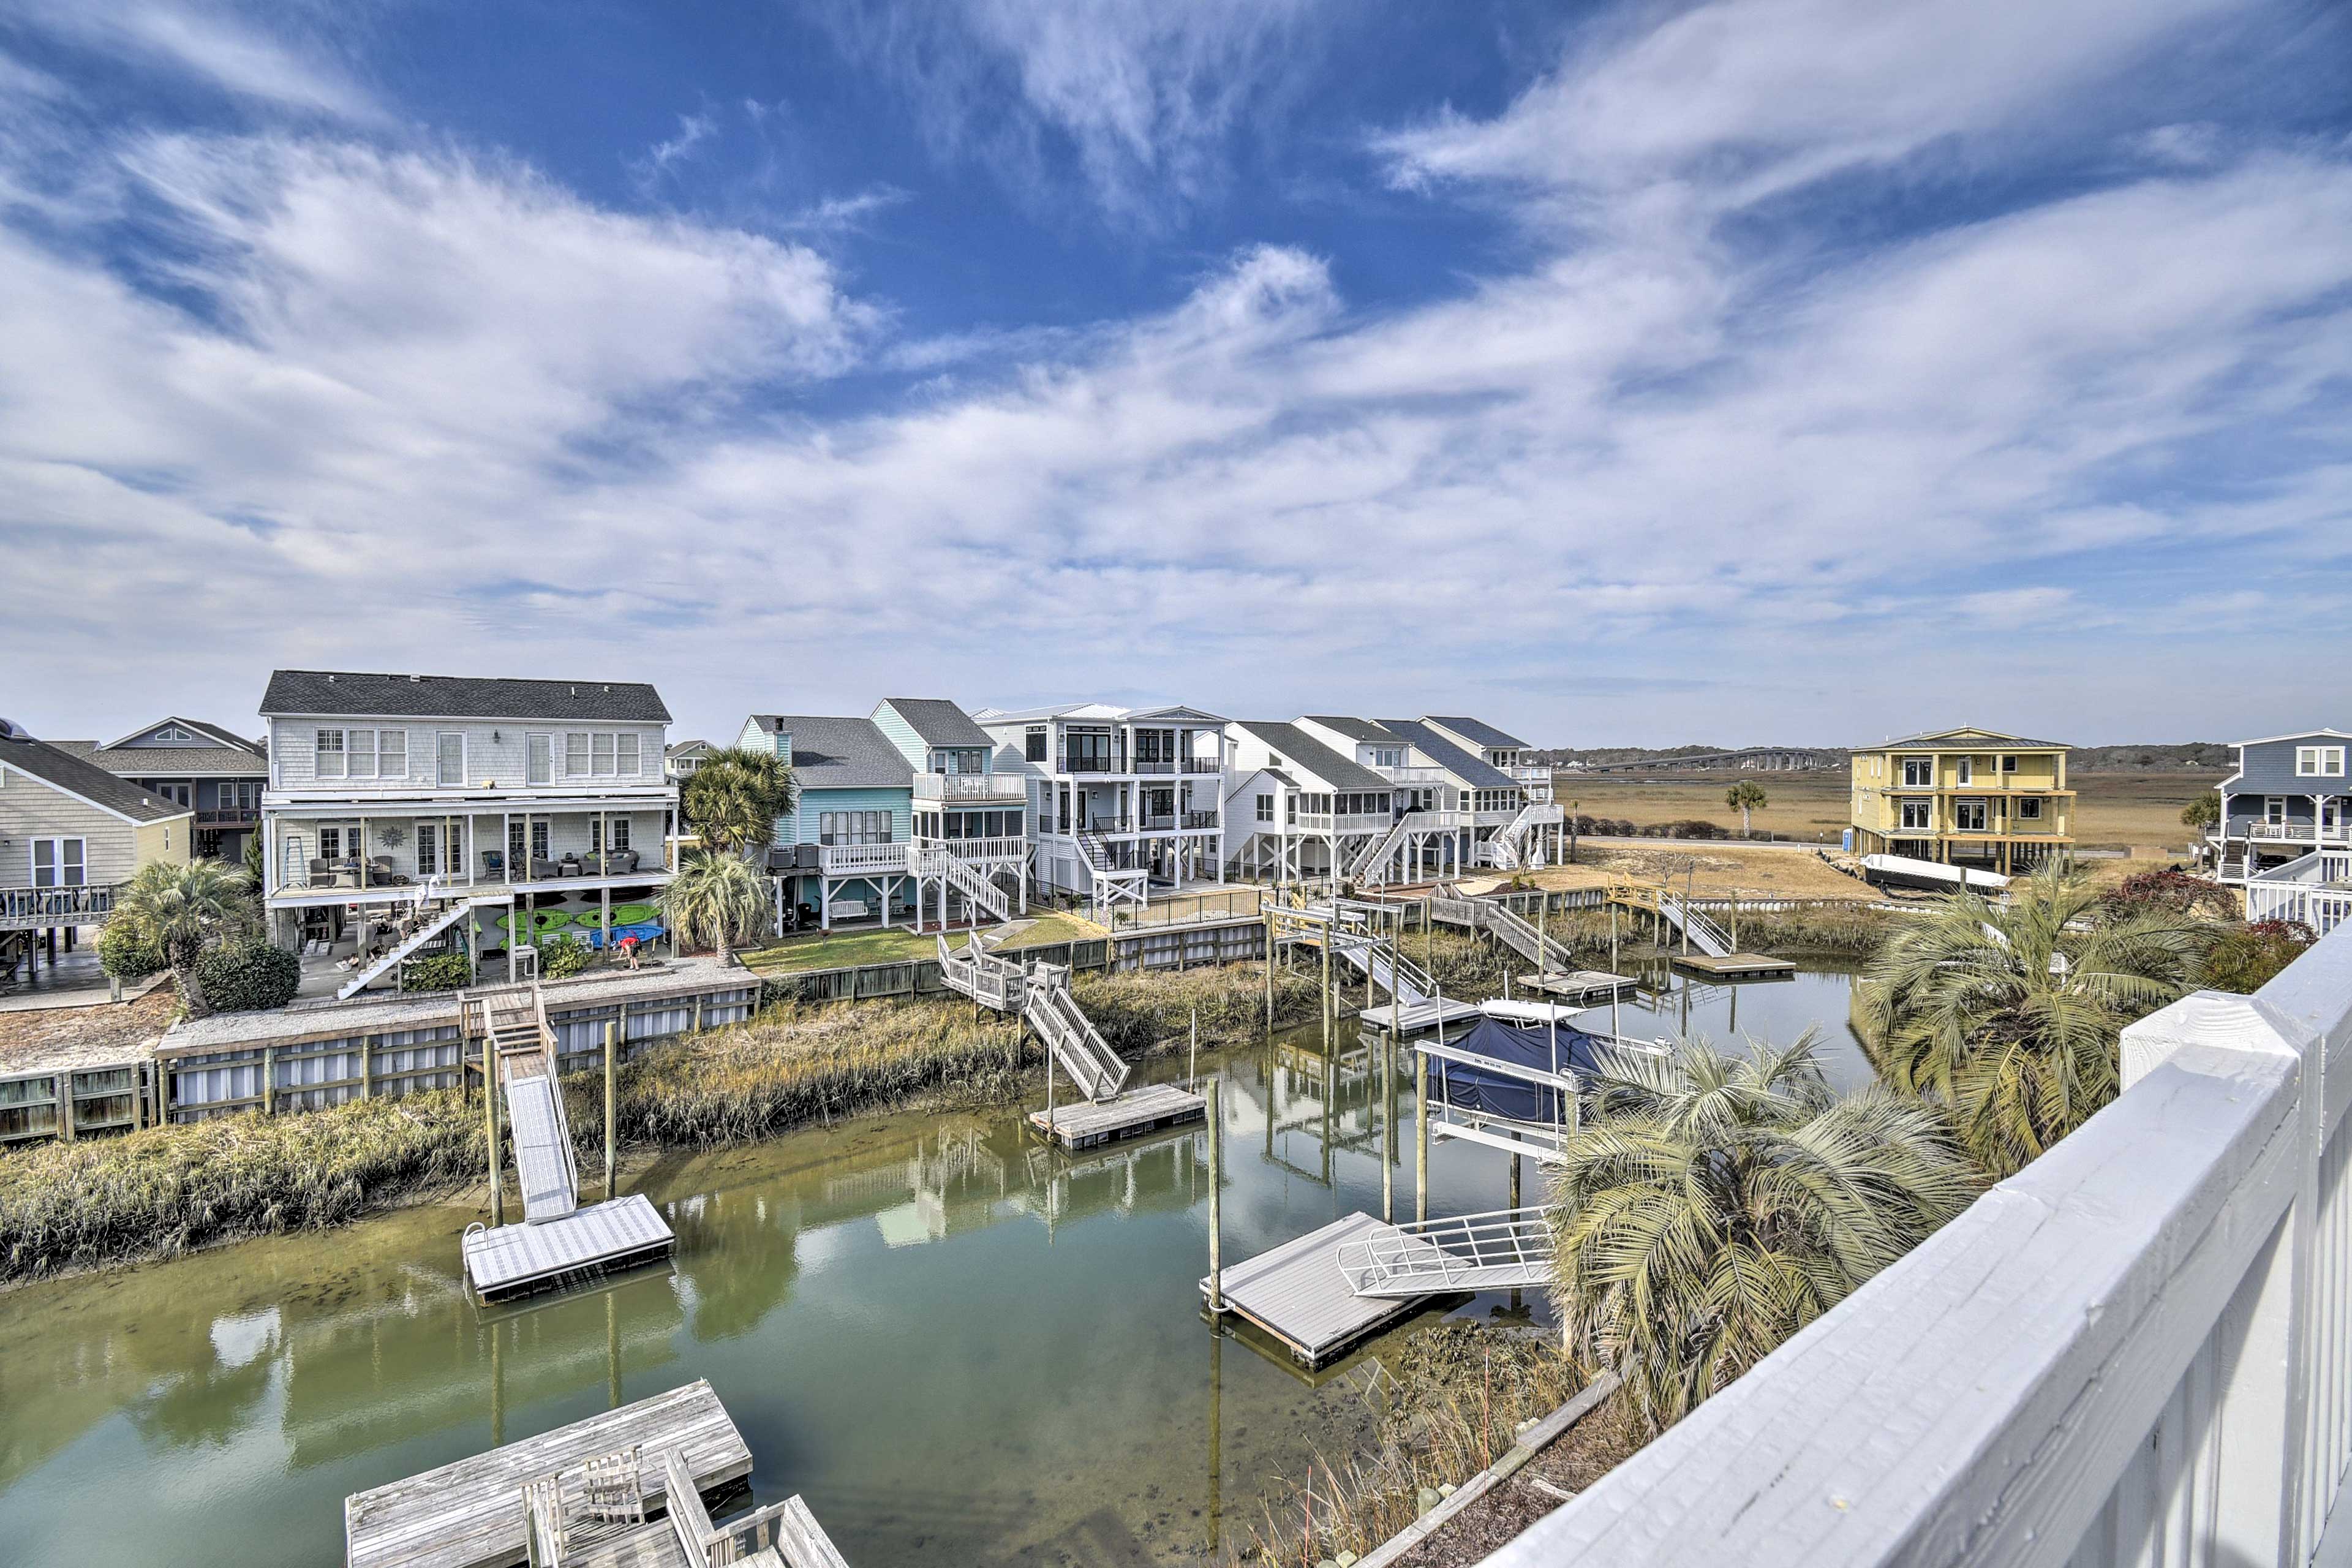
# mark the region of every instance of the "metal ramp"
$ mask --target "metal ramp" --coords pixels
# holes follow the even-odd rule
[[[1434,979],[1410,959],[1398,952],[1391,942],[1368,936],[1353,937],[1342,932],[1334,939],[1334,952],[1382,988],[1391,992],[1402,1005],[1412,1009],[1434,999],[1437,988]]]
[[[1537,1206],[1381,1227],[1343,1243],[1336,1251],[1339,1268],[1356,1296],[1389,1300],[1409,1300],[1429,1295],[1546,1287],[1550,1283],[1555,1244],[1548,1207]]]
[[[1021,1016],[1048,1048],[1056,1063],[1088,1099],[1100,1102],[1117,1099],[1127,1081],[1130,1067],[1105,1041],[1076,1004],[1068,988],[1069,972],[1066,967],[1036,963],[1025,965],[984,951],[974,939],[961,949],[952,949],[943,936],[938,939],[938,963],[948,988],[992,1010]]]
[[[1727,959],[1736,952],[1727,932],[1704,912],[1694,908],[1686,908],[1681,900],[1662,891],[1657,900],[1658,911],[1664,919],[1687,934],[1692,946],[1708,957]]]
[[[1487,931],[1540,970],[1576,968],[1571,949],[1503,904],[1491,899],[1469,897],[1453,884],[1444,884],[1430,901],[1432,917],[1445,923]]]
[[[527,1224],[536,1225],[563,1218],[578,1208],[578,1169],[556,1070],[555,1037],[546,1017],[543,994],[536,984],[526,993],[460,994],[460,1009],[466,1038],[487,1040],[505,1101]]]

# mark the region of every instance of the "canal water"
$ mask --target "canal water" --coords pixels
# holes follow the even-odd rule
[[[1201,1129],[1074,1157],[1028,1146],[1009,1110],[876,1119],[656,1166],[634,1184],[663,1205],[681,1240],[675,1268],[537,1304],[481,1310],[461,1290],[456,1237],[476,1212],[446,1205],[0,1295],[0,1560],[26,1563],[170,1561],[178,1568],[320,1568],[341,1562],[343,1497],[696,1379],[709,1378],[750,1442],[757,1501],[801,1492],[853,1564],[1136,1564],[1213,1561],[1219,1542],[1244,1542],[1277,1478],[1346,1453],[1371,1426],[1361,1353],[1312,1382],[1248,1338],[1213,1333],[1199,1314],[1206,1253],[1206,1141]],[[1229,1262],[1381,1201],[1377,1059],[1345,1025],[1327,1050],[1317,1029],[1202,1058],[1222,1086]],[[1788,982],[1695,987],[1624,1006],[1627,1034],[1688,1028],[1724,1040],[1822,1026],[1834,1078],[1849,1086],[1868,1077],[1845,1023],[1852,980],[1813,973]],[[1441,1142],[1431,1165],[1433,1216],[1504,1206],[1505,1157],[1482,1146]],[[1410,1071],[1399,1071],[1398,1215],[1412,1208]],[[1455,1308],[1455,1316],[1550,1318],[1546,1304],[1496,1294]],[[1142,1075],[1181,1079],[1181,1059]]]

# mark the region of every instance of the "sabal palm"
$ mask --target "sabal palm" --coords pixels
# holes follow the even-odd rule
[[[116,896],[110,921],[122,922],[163,957],[191,1012],[203,1012],[205,1004],[193,978],[192,966],[207,947],[230,935],[243,933],[253,921],[247,875],[210,858],[180,864],[152,862],[140,868]]]
[[[743,857],[693,848],[684,852],[678,868],[659,897],[665,920],[682,942],[691,946],[711,945],[725,963],[734,945],[757,929],[769,911],[769,896],[762,878]]]
[[[1811,1030],[1791,1046],[1729,1056],[1702,1039],[1681,1042],[1670,1054],[1612,1053],[1595,1078],[1592,1114],[1566,1142],[1554,1174],[1555,1291],[1571,1351],[1590,1365],[1614,1367],[1627,1377],[1650,1421],[1662,1427],[1683,1415],[1967,1206],[1981,1182],[1929,1110],[1877,1087],[1841,1100],[1825,1085]]]
[[[1869,966],[1861,1005],[1879,1076],[1901,1091],[1930,1099],[1948,1110],[1962,1146],[1997,1178],[2015,1173],[2109,1102],[2119,1090],[2119,1041],[2122,1026],[2185,994],[2220,928],[2195,914],[2163,910],[2105,919],[2100,897],[2084,879],[2049,868],[2013,888],[2009,903],[1998,906],[1973,893],[1958,896],[1893,938]]]
[[[711,752],[681,790],[681,808],[688,824],[707,848],[723,855],[738,855],[771,842],[777,820],[791,810],[798,795],[793,771],[772,752],[738,747]]]

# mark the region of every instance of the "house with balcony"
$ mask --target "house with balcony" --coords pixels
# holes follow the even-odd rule
[[[2206,839],[2221,881],[2241,886],[2302,857],[2323,851],[2352,849],[2352,777],[2347,777],[2347,755],[2352,753],[2352,734],[2326,728],[2237,742],[2237,769],[2219,785],[2221,816]]]
[[[867,717],[760,714],[748,718],[735,743],[748,749],[772,752],[793,771],[800,790],[794,809],[778,822],[768,861],[782,927],[907,924],[921,930],[1003,919],[1025,903],[1024,781],[993,776],[990,741],[951,702],[890,698]]]
[[[268,783],[261,799],[266,901],[274,940],[300,951],[339,952],[349,943],[355,960],[345,994],[381,980],[396,984],[400,962],[438,947],[505,953],[508,976],[516,976],[520,951],[558,931],[598,942],[653,921],[651,900],[669,879],[677,791],[663,772],[668,710],[650,684],[281,669],[272,673],[260,707],[268,730]]]
[[[1297,720],[1297,728],[1382,775],[1391,784],[1394,821],[1390,831],[1369,843],[1340,867],[1343,876],[1375,884],[1430,876],[1447,878],[1478,867],[1509,869],[1546,863],[1564,819],[1552,797],[1550,770],[1524,762],[1527,743],[1479,721],[1462,717],[1377,720],[1322,714]]]
[[[1032,876],[1042,887],[1086,898],[1101,914],[1118,903],[1142,903],[1151,892],[1223,878],[1225,719],[1187,707],[1133,708],[1091,702],[1014,710],[986,709],[972,717],[997,747],[997,768],[1026,776],[1031,791]]]
[[[260,796],[268,777],[266,752],[260,744],[208,722],[174,716],[159,720],[112,742],[58,741],[51,744],[193,813],[192,857],[239,864],[260,825]]]
[[[1853,749],[1851,761],[1853,847],[1858,854],[1889,854],[2011,874],[2053,861],[2071,860],[2074,793],[2067,784],[2068,745],[1965,726]]]
[[[1388,834],[1395,822],[1391,781],[1290,722],[1235,721],[1225,725],[1227,746],[1224,855],[1227,870],[1252,879],[1282,883],[1331,878],[1373,841]]]
[[[682,785],[685,780],[699,769],[713,749],[707,740],[692,739],[673,743],[665,749],[664,773],[670,781]]]
[[[114,889],[151,861],[184,864],[191,858],[193,809],[115,775],[61,747],[43,742],[0,719],[0,980],[8,979],[45,950],[53,966],[61,947],[70,950],[79,931],[101,924],[111,910]]]

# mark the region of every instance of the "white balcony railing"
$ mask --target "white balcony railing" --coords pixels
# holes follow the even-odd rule
[[[29,887],[0,888],[0,930],[37,929],[101,923],[110,915],[117,887],[112,884],[37,888]]]
[[[904,874],[909,866],[910,845],[900,843],[819,847],[820,868],[826,875]]]
[[[960,803],[998,803],[1014,805],[1026,805],[1027,793],[1024,778],[1016,774],[920,773],[915,775],[913,796],[919,800]]]
[[[1452,782],[1452,775],[1441,768],[1423,766],[1377,767],[1373,770],[1395,784],[1419,786],[1445,784]]]
[[[2057,1568],[2061,1565],[2340,1563],[2352,1550],[2352,1510],[2335,1510],[2352,1448],[2352,929],[2338,929],[2252,998],[2202,992],[2124,1031],[2124,1094],[2084,1126],[1601,1480],[1486,1560],[1489,1568],[1586,1563],[1628,1568],[1733,1563],[1758,1568]]]
[[[2247,825],[2243,837],[2258,841],[2335,845],[2352,845],[2352,825],[2332,824],[2258,822]]]
[[[919,835],[915,842],[924,848],[944,850],[968,862],[1021,861],[1027,852],[1027,839],[1016,837],[969,838],[933,837]]]

